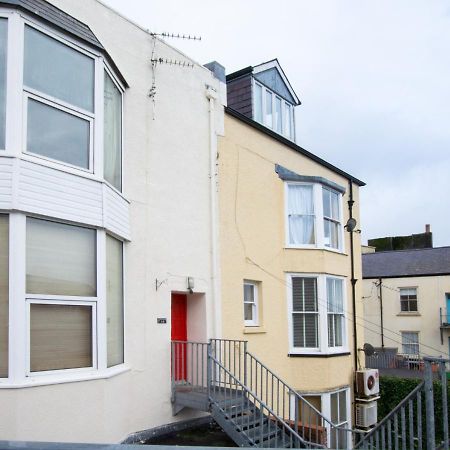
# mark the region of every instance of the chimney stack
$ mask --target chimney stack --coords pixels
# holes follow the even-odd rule
[[[431,228],[430,224],[426,224],[425,227],[425,233],[427,233],[427,234],[431,233]]]

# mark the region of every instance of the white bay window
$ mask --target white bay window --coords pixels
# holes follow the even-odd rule
[[[289,337],[291,354],[316,354],[341,353],[347,351],[347,333],[345,323],[345,288],[344,279],[336,276],[304,274],[290,274],[288,278],[289,294]]]
[[[342,194],[319,183],[313,183],[287,182],[286,187],[286,231],[288,247],[313,248],[322,248],[343,251],[342,200]]]

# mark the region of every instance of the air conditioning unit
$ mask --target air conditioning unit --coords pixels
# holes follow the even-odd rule
[[[356,407],[356,428],[369,428],[377,423],[377,401],[373,401],[368,403],[357,403],[355,407]]]
[[[378,369],[366,369],[364,370],[360,370],[356,372],[356,393],[358,397],[370,397],[379,394],[379,374]]]

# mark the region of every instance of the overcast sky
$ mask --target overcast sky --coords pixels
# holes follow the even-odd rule
[[[202,64],[216,59],[225,66],[228,73],[244,67],[277,58],[302,102],[296,109],[298,144],[329,161],[367,183],[361,193],[362,230],[364,239],[392,235],[405,235],[422,232],[426,223],[431,223],[435,246],[450,245],[450,66],[450,2],[443,0],[286,0],[277,2],[262,0],[103,0],[108,4],[141,25],[155,32],[165,31],[201,35],[202,42],[168,41]]]

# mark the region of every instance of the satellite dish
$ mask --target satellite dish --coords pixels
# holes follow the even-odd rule
[[[371,344],[367,343],[366,342],[363,346],[363,351],[366,356],[371,356],[375,353],[375,349],[374,348]]]
[[[353,232],[355,229],[357,225],[357,221],[353,218],[350,218],[347,222],[344,228],[346,228],[348,232]]]

